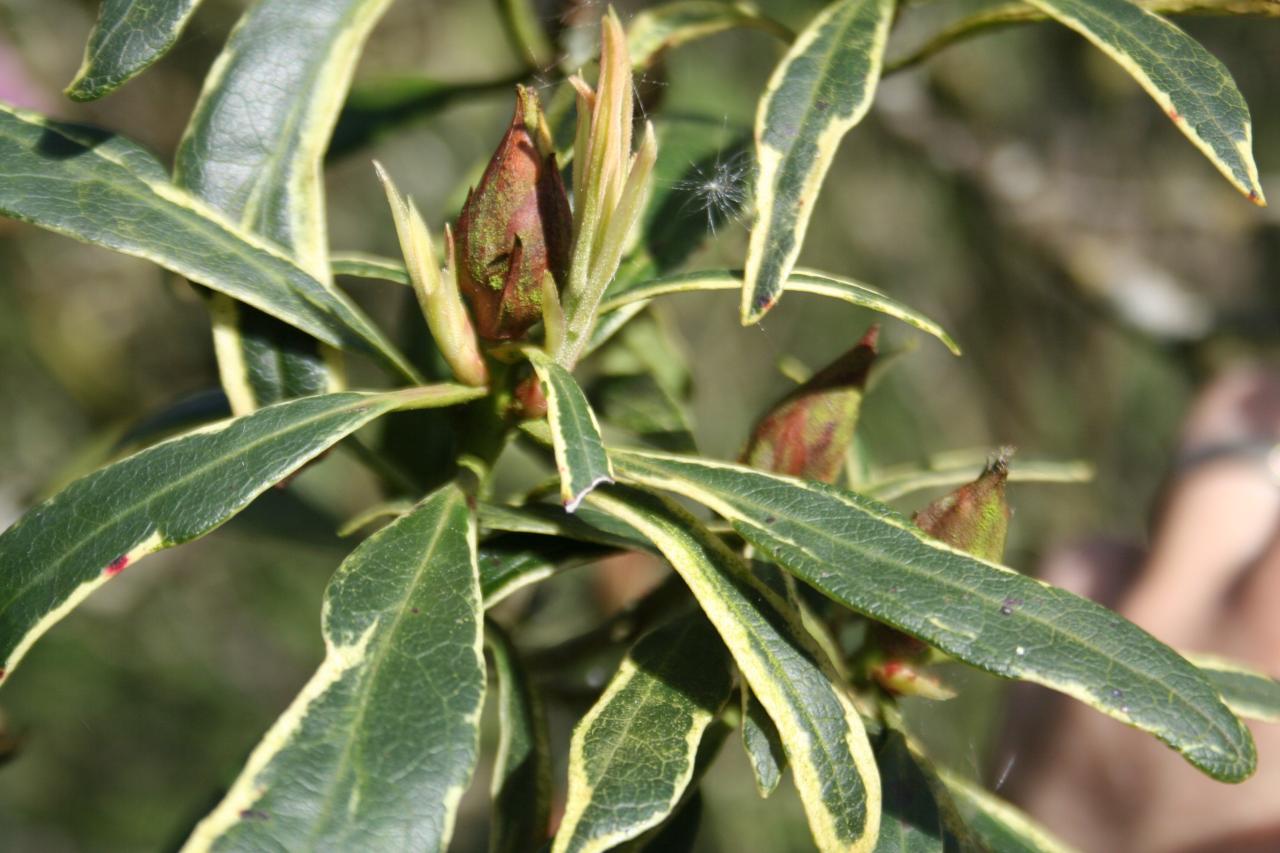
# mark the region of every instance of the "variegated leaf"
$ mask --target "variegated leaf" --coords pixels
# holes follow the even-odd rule
[[[1156,101],[1174,123],[1251,202],[1265,204],[1252,151],[1252,126],[1248,107],[1225,65],[1170,21],[1127,0],[1027,0],[1030,4],[1082,35],[1122,66]]]
[[[32,510],[0,536],[0,656],[4,661],[0,677],[11,673],[33,643],[92,592],[144,556],[200,537],[230,519],[261,493],[357,429],[384,414],[400,408],[448,405],[474,398],[478,392],[459,386],[435,386],[381,394],[353,392],[313,397],[280,404],[222,424],[208,426],[151,447],[78,480]]]
[[[176,156],[175,182],[250,230],[290,251],[300,266],[331,289],[322,169],[325,150],[366,37],[391,0],[262,0],[247,11],[209,74]],[[279,321],[216,293],[211,306],[215,345],[222,381],[237,414],[280,400],[341,389],[344,379],[340,354]]]
[[[798,257],[822,182],[843,136],[864,117],[875,94],[895,0],[838,0],[830,4],[804,29],[772,75],[756,116],[756,147],[760,171],[755,194],[755,222],[748,247],[741,311],[744,326],[758,321],[780,297]]]
[[[1004,677],[1034,681],[1074,697],[1111,716],[1160,738],[1209,775],[1234,782],[1245,778],[1255,769],[1256,753],[1248,730],[1224,705],[1201,673],[1169,648],[1107,608],[997,565],[974,558],[930,538],[887,507],[859,495],[820,483],[785,478],[721,462],[616,449],[611,453],[624,480],[676,492],[706,505],[730,520],[745,538],[784,568],[836,601],[916,637],[965,662]]]
[[[223,801],[196,828],[184,851],[293,849],[445,851],[451,836],[457,807],[472,774],[479,747],[479,718],[485,690],[482,613],[476,558],[476,525],[465,492],[450,484],[428,496],[419,506],[365,541],[341,566],[326,591],[323,622],[326,656],[316,673],[260,742]]]
[[[614,488],[594,493],[588,500],[644,533],[659,548],[686,583],[734,657],[740,671],[773,720],[785,748],[815,842],[823,853],[872,850],[877,836],[880,813],[880,784],[862,721],[834,671],[808,635],[796,612],[753,574],[749,566],[693,518],[670,501],[624,489]]]
[[[111,133],[52,122],[37,115],[0,105],[0,213],[95,245],[150,260],[179,275],[245,302],[334,346],[367,352],[404,377],[417,381],[417,373],[387,339],[348,298],[324,286],[272,243],[241,229],[212,208],[170,183],[158,163],[139,147]]]
[[[598,423],[583,393],[571,373],[540,350],[529,348],[525,351],[542,382],[546,397],[557,468],[561,481],[561,493],[566,509],[572,513],[584,497],[600,484],[613,482],[612,468],[601,437]]]
[[[200,0],[150,0],[144,3],[133,0],[101,0],[99,17],[89,37],[82,64],[65,92],[72,99],[78,101],[94,100],[110,93],[152,65],[174,45]]]
[[[725,647],[700,612],[681,617],[643,637],[628,654],[598,701],[576,727],[569,754],[569,788],[563,817],[552,853],[594,853],[609,850],[660,823],[672,813],[692,778],[701,736],[730,695],[732,679]]]

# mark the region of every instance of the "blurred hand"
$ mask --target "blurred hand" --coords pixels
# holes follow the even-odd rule
[[[1256,448],[1280,440],[1280,379],[1251,368],[1230,373],[1212,384],[1194,404],[1184,431],[1182,458],[1200,460],[1180,467],[1161,503],[1150,552],[1098,542],[1063,550],[1050,558],[1042,575],[1045,580],[1107,604],[1177,650],[1229,657],[1278,677],[1280,669],[1280,478]],[[1065,840],[1087,851],[1280,851],[1280,726],[1251,723],[1259,754],[1257,774],[1240,786],[1211,781],[1153,738],[1078,704],[1019,688],[1012,695],[1010,742],[1012,765],[1005,793]]]

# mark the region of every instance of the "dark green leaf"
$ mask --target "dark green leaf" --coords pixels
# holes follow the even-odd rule
[[[599,430],[599,426],[582,390],[569,372],[540,350],[529,348],[526,352],[543,384],[547,402],[557,468],[561,481],[561,495],[567,510],[572,513],[584,497],[600,484],[613,482],[612,470]]]
[[[34,509],[0,536],[0,655],[4,660],[3,673],[11,673],[30,645],[93,591],[143,556],[203,536],[236,514],[258,495],[361,426],[396,408],[429,405],[446,405],[476,396],[476,391],[458,386],[440,386],[381,394],[351,392],[292,401],[161,443],[84,477]]]
[[[744,325],[759,321],[781,295],[798,257],[822,182],[843,136],[864,117],[875,95],[895,0],[836,0],[804,29],[772,76],[758,110],[755,137],[760,171],[755,197],[756,217],[746,259],[741,314]]]
[[[763,799],[769,797],[779,784],[786,767],[786,755],[776,727],[765,710],[748,687],[743,685],[741,690],[742,704],[741,736],[743,745],[754,775],[757,791]]]
[[[618,487],[593,493],[589,501],[633,526],[651,539],[681,576],[731,652],[741,673],[776,725],[789,760],[814,839],[821,851],[868,850],[877,836],[880,810],[879,780],[862,721],[831,666],[808,635],[797,612],[755,576],[747,564],[687,513],[669,501]]]
[[[366,37],[391,0],[263,0],[247,10],[210,74],[177,153],[174,182],[249,230],[287,249],[302,268],[331,289],[322,171],[324,151]],[[341,363],[335,352],[323,352],[318,341],[279,321],[220,295],[214,295],[215,341],[223,383],[239,414],[284,399],[335,390],[342,385]]]
[[[1248,107],[1226,67],[1202,46],[1169,21],[1126,0],[1029,0],[1030,4],[1066,26],[1080,33],[1122,66],[1151,95],[1179,129],[1202,151],[1227,179],[1256,204],[1265,204],[1252,151],[1252,127]]]
[[[601,697],[576,728],[570,749],[569,787],[564,816],[553,847],[554,853],[583,853],[607,850],[636,837],[671,814],[692,777],[701,736],[730,695],[732,684],[728,655],[712,627],[699,612],[679,619],[643,637],[627,656]]]
[[[113,91],[154,63],[172,47],[200,0],[102,0],[99,17],[90,35],[82,64],[65,93],[74,100],[85,101],[97,99]]]
[[[887,727],[881,735],[875,751],[882,782],[883,808],[879,839],[875,848],[876,853],[940,853],[944,851],[978,851],[983,849],[962,834],[955,824],[954,806],[949,802],[940,804],[938,798],[947,796],[941,786],[911,750],[900,732]]]
[[[1199,671],[1154,638],[1108,609],[1000,566],[975,559],[931,539],[883,505],[835,487],[766,474],[730,464],[616,449],[613,454],[620,473],[628,480],[685,495],[718,511],[749,541],[797,577],[841,603],[925,641],[963,661],[1000,676],[1037,682],[1072,696],[1113,717],[1156,735],[1209,775],[1226,780],[1245,779],[1254,769],[1256,756],[1252,739],[1243,724],[1227,709]]]
[[[478,753],[479,719],[485,688],[481,602],[475,555],[476,527],[463,490],[451,484],[428,496],[416,509],[367,539],[341,566],[326,591],[323,623],[326,657],[311,680],[263,738],[224,800],[195,830],[186,851],[291,849],[444,851],[452,833],[457,806],[470,779]]]
[[[332,345],[368,352],[405,376],[416,379],[416,374],[375,326],[347,298],[329,290],[271,244],[240,229],[212,209],[156,174],[154,161],[139,154],[136,146],[116,140],[114,135],[54,123],[33,114],[0,106],[0,213],[115,251],[148,259],[180,275],[256,307]]]
[[[536,849],[547,840],[551,801],[551,759],[542,703],[510,640],[499,627],[490,622],[486,627],[486,643],[493,658],[495,675],[499,690],[499,741],[491,786],[493,801],[493,820],[490,832],[490,853],[525,853]]]

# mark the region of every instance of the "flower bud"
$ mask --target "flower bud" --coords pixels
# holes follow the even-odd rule
[[[872,325],[857,344],[778,403],[757,423],[742,458],[743,462],[757,469],[832,483],[837,479],[853,437],[868,375],[877,353],[878,325]]]
[[[1013,450],[1005,448],[993,458],[977,479],[936,500],[914,516],[913,521],[924,532],[952,546],[982,559],[999,562],[1003,559],[1006,537],[1011,513],[1005,496],[1005,486],[1008,475],[1008,462]]]
[[[900,660],[889,660],[871,667],[870,674],[882,688],[893,695],[912,696],[938,701],[954,698],[955,692],[935,677],[923,671],[914,665]]]
[[[458,286],[470,305],[478,334],[485,340],[517,340],[542,317],[543,278],[548,273],[560,288],[567,275],[572,235],[572,219],[567,196],[546,131],[545,122],[535,92],[520,85],[514,118],[476,187],[469,194],[456,224]]]

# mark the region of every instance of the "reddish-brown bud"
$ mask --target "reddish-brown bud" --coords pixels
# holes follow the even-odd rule
[[[778,403],[756,424],[742,461],[760,470],[829,482],[836,480],[842,467],[847,449],[852,441],[868,375],[877,353],[878,325],[872,325],[857,344]]]
[[[469,194],[458,220],[456,230],[458,287],[469,303],[478,335],[487,340],[518,340],[541,316],[543,277],[548,272],[560,288],[566,279],[571,247],[572,219],[567,196],[553,153],[546,141],[545,123],[535,92],[519,86],[514,118],[476,187]]]
[[[954,547],[986,560],[1000,562],[1003,557],[1010,516],[1005,490],[1008,473],[1009,450],[1002,450],[988,465],[977,479],[936,500],[914,516],[914,523],[926,533]]]

